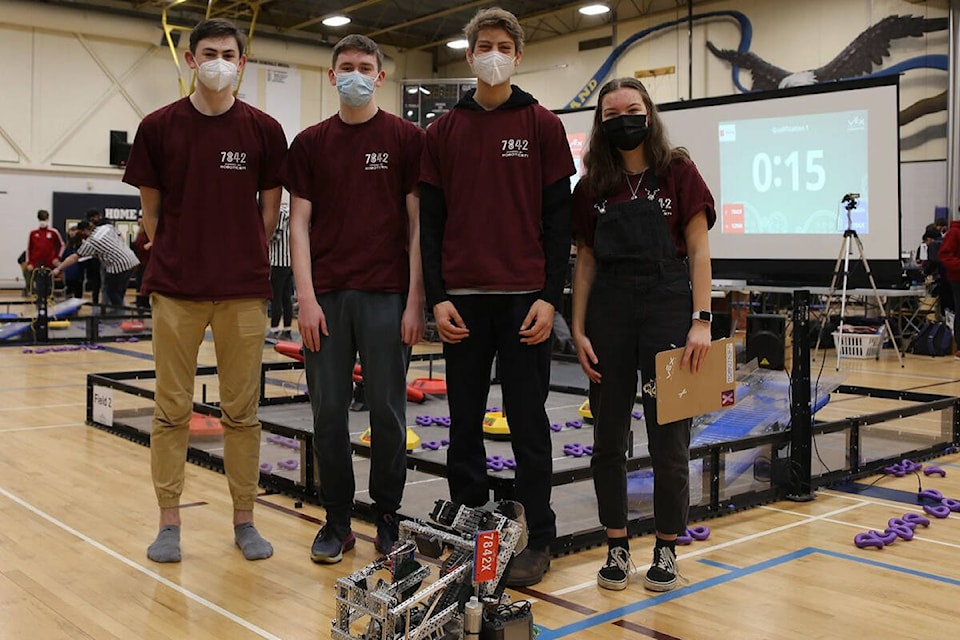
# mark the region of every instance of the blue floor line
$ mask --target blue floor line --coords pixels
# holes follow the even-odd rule
[[[698,562],[722,568],[729,569],[729,573],[718,576],[622,607],[588,617],[574,623],[555,629],[550,629],[540,626],[541,631],[537,640],[551,640],[575,634],[596,626],[619,620],[627,616],[701,591],[716,586],[808,556],[819,554],[838,559],[850,561],[890,571],[930,580],[952,586],[960,587],[960,580],[887,563],[855,555],[812,547],[808,547],[747,567],[739,568],[704,559]]]
[[[875,498],[917,506],[925,503],[919,500],[917,491],[909,491],[868,485],[861,483],[851,482],[833,487],[833,489],[857,495]]]
[[[740,569],[740,567],[704,558],[697,561],[700,562],[699,563],[729,571],[736,571]]]
[[[854,555],[822,549],[817,549],[818,553],[832,557],[838,558],[892,571],[947,584],[953,586],[960,587],[960,580],[894,565]]]
[[[572,624],[552,630],[546,629],[538,636],[538,640],[551,640],[575,634],[598,625],[615,621],[627,616],[704,590],[736,579],[774,567],[817,552],[815,548],[806,548],[741,569],[737,569],[715,577],[625,606],[591,616]]]

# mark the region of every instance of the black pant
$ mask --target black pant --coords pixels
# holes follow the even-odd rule
[[[330,336],[321,336],[321,349],[317,352],[306,350],[305,368],[314,418],[314,439],[320,483],[320,502],[326,511],[328,523],[342,536],[348,531],[355,490],[349,427],[349,408],[353,395],[352,375],[358,351],[362,365],[371,431],[371,456],[369,491],[377,515],[392,514],[399,510],[406,477],[406,348],[401,339],[401,319],[405,302],[402,294],[339,291],[317,295],[325,316]]]
[[[601,525],[617,530],[627,526],[626,463],[631,416],[636,397],[639,367],[643,381],[642,400],[654,475],[654,517],[657,531],[667,534],[684,533],[689,507],[689,450],[691,419],[660,425],[656,419],[655,356],[659,351],[684,345],[692,320],[692,299],[689,281],[685,278],[663,280],[658,277],[605,276],[601,271],[593,283],[587,307],[586,331],[599,362],[597,366],[603,377],[601,383],[590,385],[590,405],[594,420],[594,450],[591,462]]]
[[[287,329],[291,328],[293,311],[292,300],[292,267],[285,267],[271,266],[270,278],[273,294],[271,305],[271,328],[279,327],[282,311],[283,325]]]
[[[954,304],[953,308],[955,313],[953,326],[951,329],[955,338],[960,346],[960,318],[960,281],[951,281],[949,283],[951,293]]]
[[[124,299],[127,287],[133,270],[131,269],[118,273],[106,273],[104,285],[104,302],[108,305],[119,307],[124,306]]]
[[[85,262],[85,271],[87,287],[92,293],[92,301],[94,305],[99,305],[100,301],[101,285],[102,281],[101,274],[101,263],[99,259],[93,258]]]
[[[482,425],[486,410],[493,358],[497,355],[504,403],[510,428],[512,447],[517,464],[513,497],[523,505],[529,530],[529,546],[542,549],[548,547],[556,536],[555,515],[550,506],[552,466],[552,454],[549,424],[544,405],[549,389],[551,340],[532,346],[521,343],[518,333],[524,318],[538,295],[522,294],[459,295],[451,298],[470,332],[469,337],[457,344],[444,344],[444,353],[447,364],[447,396],[451,412],[450,443],[447,456],[449,489],[453,502],[475,507],[484,505],[490,498]]]

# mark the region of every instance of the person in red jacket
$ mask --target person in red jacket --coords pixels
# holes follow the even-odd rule
[[[937,257],[943,266],[955,301],[960,300],[960,262],[960,220],[952,220],[944,237]],[[960,312],[954,315],[953,336],[957,336],[960,329]],[[956,351],[955,357],[960,359],[960,351]]]
[[[49,227],[49,212],[45,210],[39,210],[37,216],[39,223],[38,228],[30,232],[26,257],[26,270],[31,271],[39,267],[53,268],[59,264],[59,258],[63,245],[62,237],[57,230]]]

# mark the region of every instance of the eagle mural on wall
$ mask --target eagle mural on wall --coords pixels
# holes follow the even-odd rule
[[[919,17],[891,15],[869,27],[861,33],[833,59],[819,68],[795,72],[788,71],[766,61],[753,52],[741,52],[725,49],[719,49],[711,42],[707,41],[707,47],[715,56],[750,71],[753,79],[752,90],[770,90],[854,78],[871,73],[875,67],[883,64],[883,58],[889,57],[891,42],[896,39],[911,37],[921,37],[930,32],[948,29],[947,18],[928,19]]]

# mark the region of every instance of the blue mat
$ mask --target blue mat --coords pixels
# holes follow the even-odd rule
[[[48,308],[48,316],[50,320],[55,320],[75,312],[89,301],[78,298],[72,298],[62,302],[58,303]],[[30,330],[33,323],[32,322],[16,322],[3,325],[0,329],[0,340],[4,340],[18,336]]]

